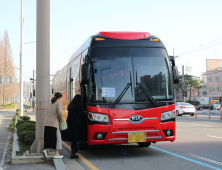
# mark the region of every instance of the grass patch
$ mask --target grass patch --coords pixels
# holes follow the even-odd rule
[[[0,105],[0,108],[3,109],[10,109],[14,108],[15,104],[13,102],[12,104],[4,105]]]
[[[15,117],[14,119],[13,117],[12,122],[9,129],[11,132],[14,132],[15,126]]]

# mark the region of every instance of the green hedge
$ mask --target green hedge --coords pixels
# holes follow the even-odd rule
[[[19,146],[21,154],[26,150],[30,148],[32,143],[34,142],[35,138],[35,121],[30,121],[30,117],[25,115],[27,114],[24,111],[23,116],[19,116],[20,111],[19,107],[18,109],[16,109],[17,120],[17,124],[15,125],[17,129],[18,140],[19,142]]]
[[[34,124],[35,126],[35,121],[27,121],[21,120],[17,120],[16,129],[20,124],[27,123]]]
[[[16,109],[16,113],[17,117],[20,115],[20,109]],[[24,110],[23,112],[23,116],[26,116],[26,112]]]
[[[32,106],[24,104],[24,106],[28,107],[26,108],[31,108]]]
[[[35,124],[27,122],[25,122],[17,126],[17,133],[19,137],[20,135],[20,133],[24,131],[35,131]]]
[[[20,116],[20,120],[21,119],[25,121],[29,121],[30,119],[30,117],[28,116]]]
[[[35,131],[22,131],[21,133],[20,131],[19,139],[18,140],[26,144],[28,144],[28,145],[33,143],[35,139]]]
[[[200,102],[198,101],[186,101],[186,102],[191,104],[195,106],[201,105],[200,104]]]
[[[25,145],[29,145],[33,143],[35,139],[35,123],[32,121],[27,121],[21,120],[16,124],[17,130],[18,140]]]

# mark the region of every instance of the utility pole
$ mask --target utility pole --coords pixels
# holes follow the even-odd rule
[[[21,40],[20,55],[20,104],[19,102],[20,106],[20,116],[23,116],[23,25],[24,27],[23,22],[23,0],[21,0]]]
[[[182,100],[184,103],[184,65],[182,65]]]
[[[37,0],[37,14],[36,25],[37,27],[36,32],[37,30],[36,39],[36,93],[36,133],[35,140],[30,149],[32,153],[40,153],[44,147],[44,128],[46,117],[46,111],[50,100],[49,95],[50,70],[50,0]]]
[[[33,70],[33,100],[35,100],[34,94],[36,94],[35,91],[36,93],[35,88],[35,70]]]
[[[33,70],[33,88],[32,95],[33,99],[32,104],[33,112],[35,111],[34,107],[35,109],[35,102],[36,104],[35,98],[36,94],[35,85],[35,70]]]

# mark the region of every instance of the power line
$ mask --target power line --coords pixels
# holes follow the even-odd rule
[[[206,67],[204,66],[205,67],[202,67],[199,69],[191,72],[196,72]],[[210,66],[214,64],[216,63],[212,63],[207,66]]]
[[[192,43],[197,41],[198,40],[208,37],[212,36],[212,34],[207,34],[209,35],[205,35],[204,38],[202,35],[202,37],[192,41]],[[215,31],[210,31],[214,33],[219,31],[222,30],[222,28],[219,29]],[[190,45],[190,44],[191,43],[187,44]],[[183,45],[186,46],[188,45]]]
[[[183,52],[177,55],[181,56],[186,55],[200,51],[211,47],[216,45],[222,43],[222,41],[213,45],[210,46],[203,49],[200,48],[204,48],[202,47],[206,46],[216,41],[217,41],[222,38],[222,37],[219,38],[208,43],[203,45],[203,46],[197,48],[187,51]],[[201,50],[198,50],[199,49]]]

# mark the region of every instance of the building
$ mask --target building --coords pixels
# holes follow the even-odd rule
[[[206,96],[208,97],[212,97],[212,100],[219,100],[219,98],[222,94],[222,59],[207,59],[206,62],[206,73],[203,73],[204,76],[206,76],[206,82],[207,80],[206,87]]]

